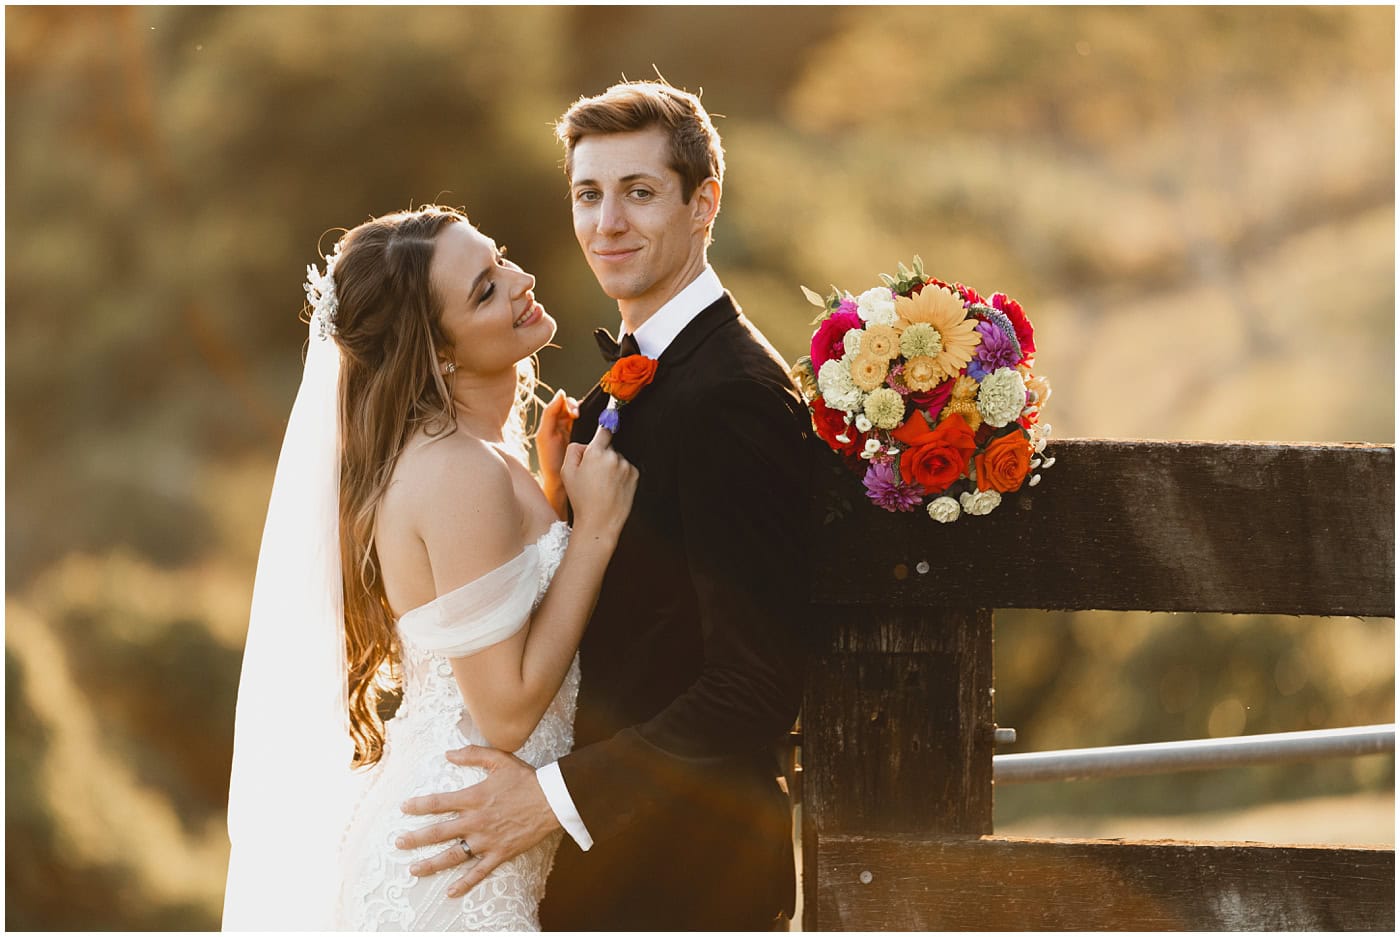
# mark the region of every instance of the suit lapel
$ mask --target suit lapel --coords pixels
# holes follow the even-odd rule
[[[738,308],[727,290],[722,296],[695,316],[661,354],[654,384],[641,392],[638,402],[666,380],[671,370],[694,354],[715,330],[738,317]],[[607,403],[608,397],[596,383],[580,403],[580,415],[575,424],[571,437],[573,441],[586,443],[592,438],[599,416]],[[624,421],[627,407],[621,412]]]

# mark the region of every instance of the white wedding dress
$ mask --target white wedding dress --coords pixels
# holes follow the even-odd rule
[[[409,873],[410,865],[449,848],[441,844],[414,850],[398,850],[394,840],[405,831],[437,823],[456,814],[415,817],[401,813],[400,804],[412,796],[455,791],[483,780],[485,772],[448,763],[445,752],[468,744],[487,745],[464,707],[448,658],[493,644],[514,632],[525,614],[537,607],[565,552],[570,530],[561,520],[507,565],[400,617],[398,624],[403,653],[403,700],[387,727],[382,759],[367,772],[364,789],[341,841],[341,884],[336,929],[370,931],[539,931],[538,908],[561,832],[498,868],[462,898],[448,898],[447,889],[463,872],[461,865],[420,879]],[[537,767],[556,760],[571,750],[579,673],[577,655],[563,684],[537,726],[516,756]],[[456,654],[426,649],[424,635],[440,635]],[[533,594],[519,574],[536,571]],[[501,578],[517,572],[513,589]]]

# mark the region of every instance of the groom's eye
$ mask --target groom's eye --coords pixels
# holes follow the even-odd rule
[[[653,194],[648,190],[643,188],[633,189],[632,192],[633,196],[640,199],[644,199],[649,197]]]

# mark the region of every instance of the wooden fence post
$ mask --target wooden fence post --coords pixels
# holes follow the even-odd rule
[[[846,901],[859,901],[860,890],[816,888],[825,868],[841,863],[846,837],[883,834],[919,839],[931,836],[976,835],[992,833],[992,619],[990,611],[828,606],[817,609],[822,642],[809,665],[803,720],[803,767],[804,930],[839,929]],[[873,864],[854,873],[862,885],[895,871]]]

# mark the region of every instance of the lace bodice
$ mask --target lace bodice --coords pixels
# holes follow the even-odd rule
[[[445,892],[461,873],[460,867],[419,879],[407,872],[411,863],[441,853],[442,845],[415,850],[397,850],[393,841],[405,831],[441,822],[455,815],[413,817],[403,814],[398,806],[409,797],[454,791],[483,780],[485,772],[448,763],[445,752],[468,744],[487,745],[465,708],[449,660],[412,642],[400,626],[404,695],[397,713],[386,723],[384,756],[371,770],[365,791],[344,836],[342,851],[341,930],[449,931],[456,930],[501,931],[538,930],[538,906],[559,840],[558,834],[499,867],[466,896],[452,900]],[[571,749],[580,668],[576,656],[565,679],[539,724],[515,755],[537,767],[556,760]],[[537,608],[566,550],[570,530],[558,521],[533,546],[538,552],[538,580],[531,608]]]
[[[386,744],[392,744],[393,736],[425,729],[424,722],[440,726],[445,714],[455,714],[456,727],[464,742],[477,745],[489,744],[476,728],[464,706],[448,659],[418,647],[400,628],[403,675],[403,699],[395,716],[386,726]],[[568,751],[572,744],[572,731],[578,679],[576,659],[559,693],[524,746],[514,754],[537,767],[555,760]],[[538,584],[532,607],[537,609],[567,548],[570,530],[565,522],[557,521],[533,545],[539,551]],[[426,606],[405,615],[425,611]]]

